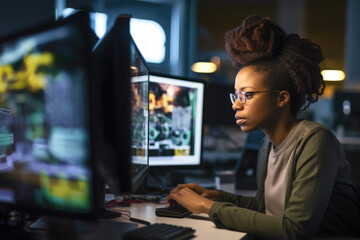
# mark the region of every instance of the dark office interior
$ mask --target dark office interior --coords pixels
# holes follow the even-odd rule
[[[360,69],[358,65],[360,61],[360,2],[355,0],[183,0],[17,0],[1,2],[0,11],[0,38],[16,33],[49,21],[54,21],[62,17],[67,9],[87,11],[101,13],[106,17],[99,34],[104,34],[114,23],[119,14],[130,14],[134,19],[151,21],[162,29],[163,44],[154,51],[158,54],[162,50],[158,59],[156,55],[154,60],[147,60],[146,53],[153,54],[149,49],[145,49],[147,40],[151,38],[152,33],[143,29],[139,35],[144,47],[133,37],[141,53],[144,57],[149,71],[160,75],[189,78],[205,82],[202,125],[203,123],[201,163],[195,166],[177,166],[170,172],[171,166],[161,167],[154,167],[146,181],[148,185],[139,189],[144,192],[149,191],[167,190],[183,181],[198,181],[211,188],[217,187],[214,180],[221,172],[226,175],[227,171],[235,172],[234,182],[236,190],[253,193],[256,189],[255,169],[258,145],[264,135],[260,132],[252,134],[245,133],[236,125],[229,95],[234,89],[234,80],[237,72],[225,50],[224,36],[226,31],[240,24],[243,19],[250,15],[267,16],[274,20],[288,33],[294,32],[320,45],[324,56],[321,66],[322,70],[336,71],[342,76],[325,79],[326,87],[324,93],[315,104],[301,114],[300,118],[316,121],[324,125],[333,131],[343,146],[346,156],[352,167],[352,179],[355,186],[360,185]],[[206,63],[214,68],[208,71],[195,68],[196,63]]]
[[[153,20],[159,23],[165,31],[166,39],[165,57],[162,63],[148,63],[150,71],[202,79],[208,83],[204,111],[203,164],[212,170],[219,168],[231,168],[236,162],[246,138],[233,121],[233,113],[227,94],[232,90],[236,72],[225,50],[224,41],[224,35],[227,30],[237,25],[247,16],[252,14],[270,17],[275,20],[288,32],[294,32],[315,42],[321,46],[325,58],[321,64],[321,69],[340,70],[345,73],[345,79],[341,81],[326,81],[326,87],[324,95],[304,113],[304,117],[317,121],[331,128],[343,141],[349,160],[352,164],[355,172],[353,178],[356,183],[360,182],[356,169],[359,169],[358,155],[360,139],[358,99],[358,93],[360,89],[360,72],[357,66],[359,51],[358,41],[360,37],[357,24],[359,18],[355,11],[359,6],[356,0],[340,1],[333,0],[329,1],[319,0],[314,1],[300,0],[289,1],[279,0],[234,1],[230,0],[221,1],[189,0],[174,1],[170,0],[154,0],[138,1],[117,0],[95,1],[71,0],[63,1],[59,0],[45,2],[27,1],[5,2],[0,10],[2,18],[0,32],[0,36],[23,29],[49,19],[55,19],[57,14],[66,8],[84,9],[107,14],[107,27],[111,26],[118,14],[130,14],[135,18]],[[213,62],[217,67],[215,72],[209,73],[197,73],[191,70],[191,66],[197,62]],[[351,102],[351,113],[347,115],[343,113],[344,110],[342,104],[348,97]]]

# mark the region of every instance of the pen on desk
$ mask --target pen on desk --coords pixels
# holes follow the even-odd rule
[[[130,217],[129,220],[135,222],[146,225],[151,225],[151,223],[147,221],[135,218]]]

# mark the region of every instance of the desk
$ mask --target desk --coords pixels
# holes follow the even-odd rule
[[[111,240],[116,239],[121,240],[124,233],[144,225],[131,222],[124,217],[120,217],[103,219],[97,222],[91,222],[68,218],[64,218],[53,216],[43,216],[29,227],[33,236],[36,236],[36,240],[61,240],[66,239],[89,240]],[[238,240],[245,236],[245,233],[223,229],[219,229],[211,222],[206,214],[193,214],[183,218],[177,218],[157,217],[154,210],[158,207],[163,207],[167,204],[141,203],[133,203],[131,207],[115,207],[119,210],[130,211],[131,217],[147,221],[151,223],[164,223],[187,227],[190,227],[196,230],[194,239],[201,240],[217,240],[221,239],[232,240]],[[110,200],[115,197],[111,194],[107,194],[105,199]],[[242,194],[254,195],[253,191],[243,191]],[[14,237],[9,237],[8,239],[14,239]]]
[[[151,223],[164,223],[178,225],[192,228],[196,230],[194,239],[203,240],[218,240],[220,239],[233,240],[231,239],[238,240],[243,237],[245,233],[223,229],[216,228],[214,223],[209,220],[208,215],[204,214],[193,214],[187,217],[179,219],[177,218],[157,217],[155,214],[155,208],[167,206],[164,204],[142,203],[133,203],[131,207],[127,208],[126,207],[118,208],[122,210],[126,210],[131,212],[131,217],[140,219],[145,220]],[[118,219],[112,219],[115,221],[126,221],[123,217]]]

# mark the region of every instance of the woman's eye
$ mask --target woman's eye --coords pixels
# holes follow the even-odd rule
[[[252,93],[246,93],[246,97],[247,99],[251,99],[252,98],[254,94]]]

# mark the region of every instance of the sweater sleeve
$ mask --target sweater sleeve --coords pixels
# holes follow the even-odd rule
[[[257,203],[254,197],[245,196],[237,195],[219,190],[218,193],[219,194],[218,197],[217,201],[220,202],[224,202],[231,203],[236,206],[239,207],[256,210],[258,207]]]
[[[270,216],[247,208],[239,207],[232,203],[220,202],[215,202],[209,213],[210,218],[218,227],[231,229],[249,233],[262,239],[308,239],[312,237],[316,231],[321,221],[328,204],[339,166],[339,151],[338,146],[331,134],[322,129],[318,129],[307,138],[304,143],[300,144],[301,149],[296,155],[296,168],[295,179],[292,183],[292,190],[288,201],[285,207],[285,212],[283,216]]]

